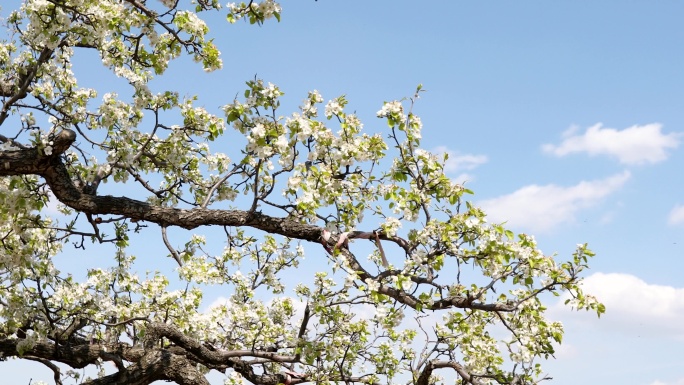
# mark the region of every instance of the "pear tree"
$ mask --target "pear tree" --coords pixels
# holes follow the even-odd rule
[[[163,380],[183,385],[230,384],[288,385],[303,384],[535,384],[548,378],[540,363],[552,356],[564,336],[561,323],[547,318],[545,303],[562,294],[573,308],[602,313],[605,307],[581,289],[581,277],[593,252],[581,243],[567,260],[540,252],[532,235],[514,233],[501,224],[488,223],[485,213],[468,199],[473,192],[445,175],[445,158],[421,148],[422,123],[412,108],[423,89],[408,98],[366,107],[378,114],[371,133],[348,107],[346,97],[325,98],[313,89],[295,111],[281,111],[285,93],[276,85],[257,78],[246,81],[245,91],[213,111],[203,107],[201,88],[195,96],[183,96],[166,72],[171,61],[188,56],[206,71],[220,71],[224,62],[208,28],[209,12],[222,13],[228,22],[211,26],[216,30],[245,22],[257,25],[281,20],[281,5],[271,0],[222,5],[216,0],[24,0],[14,7],[3,4],[0,49],[0,353],[3,361],[26,360],[52,371],[54,384],[147,384]],[[85,52],[98,57],[97,65],[126,81],[124,88],[84,88],[74,62]],[[109,252],[103,265],[88,267],[84,275],[69,271],[58,260],[88,261],[103,250]],[[221,291],[223,300],[208,306],[207,291]],[[142,264],[161,268],[141,270]]]

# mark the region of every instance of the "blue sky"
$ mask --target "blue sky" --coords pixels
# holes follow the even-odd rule
[[[374,118],[383,101],[410,96],[420,82],[426,88],[414,110],[424,122],[423,145],[428,149],[451,153],[450,175],[475,190],[474,201],[487,209],[492,221],[506,221],[513,230],[535,234],[542,250],[568,256],[577,244],[587,242],[597,254],[585,285],[607,305],[607,312],[600,320],[588,313],[571,313],[550,302],[550,314],[566,323],[566,335],[556,361],[546,364],[554,384],[615,383],[630,385],[684,385],[684,182],[682,178],[684,130],[684,23],[684,3],[672,1],[446,2],[297,0],[283,2],[282,22],[256,27],[246,24],[228,25],[218,13],[209,25],[223,55],[224,70],[208,74],[185,60],[171,65],[168,75],[186,94],[200,94],[200,104],[216,110],[244,89],[244,81],[256,76],[277,85],[286,93],[282,113],[293,112],[309,90],[318,89],[326,100],[344,94],[371,132],[381,131],[386,123]],[[111,89],[116,79],[104,80],[85,65],[75,66],[76,75],[85,82],[98,80]]]

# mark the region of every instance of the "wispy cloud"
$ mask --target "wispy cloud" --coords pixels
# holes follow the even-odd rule
[[[657,163],[665,160],[668,156],[667,150],[678,148],[684,133],[671,133],[665,134],[661,132],[662,125],[657,123],[642,125],[636,125],[620,130],[605,127],[600,123],[588,128],[584,133],[578,134],[579,127],[575,126],[571,127],[563,133],[563,140],[559,145],[547,144],[542,145],[543,151],[560,157],[573,153],[585,152],[591,155],[607,155],[617,158],[620,163],[632,165],[636,164]]]
[[[672,225],[676,225],[684,223],[684,205],[680,205],[678,204],[671,210],[668,216],[668,224]]]
[[[451,150],[445,146],[439,146],[432,151],[432,152],[439,155],[447,154],[448,158],[445,163],[444,168],[444,172],[454,172],[467,170],[471,170],[488,161],[488,157],[484,155],[462,154]]]
[[[506,222],[513,226],[520,226],[535,232],[542,232],[550,229],[562,223],[574,220],[575,216],[579,211],[596,205],[604,198],[621,188],[630,177],[628,170],[604,179],[591,181],[582,181],[576,185],[567,187],[551,184],[542,186],[536,185],[525,186],[510,194],[479,202],[478,203],[488,214],[490,221],[497,222]]]
[[[684,385],[684,378],[680,378],[680,379],[668,382],[665,382],[657,380],[649,384],[650,385]]]

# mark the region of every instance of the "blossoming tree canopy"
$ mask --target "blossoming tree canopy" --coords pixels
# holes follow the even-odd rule
[[[231,24],[244,19],[255,25],[280,17],[281,5],[271,0],[222,6],[215,0],[149,0],[25,0],[15,9],[2,9],[3,32],[0,51],[0,352],[4,360],[30,360],[53,371],[55,384],[147,384],[160,380],[191,385],[210,384],[205,375],[220,371],[228,384],[393,383],[433,384],[443,378],[465,384],[532,384],[546,378],[538,362],[552,355],[563,334],[562,324],[545,318],[544,300],[565,292],[572,307],[603,313],[603,306],[580,289],[581,275],[592,253],[582,244],[566,262],[541,253],[531,235],[515,234],[501,225],[487,223],[485,213],[466,200],[470,192],[444,175],[444,159],[420,148],[422,121],[410,111],[421,90],[408,100],[380,103],[378,132],[366,132],[358,116],[345,110],[348,103],[344,96],[329,100],[312,90],[295,113],[280,111],[281,89],[258,79],[248,81],[244,97],[225,101],[221,110],[211,111],[196,105],[201,96],[182,98],[169,77],[163,89],[153,89],[151,79],[164,76],[170,61],[187,54],[207,71],[219,70],[223,63],[203,18],[209,11],[224,13]],[[98,54],[102,69],[128,81],[126,92],[82,87],[72,62],[82,50]],[[90,268],[81,276],[61,269],[54,259],[64,255],[83,261],[93,258],[91,250],[112,250],[107,265]],[[136,261],[166,267],[167,272],[137,272]],[[219,288],[224,300],[209,306],[202,293]],[[131,250],[152,250],[136,259]]]

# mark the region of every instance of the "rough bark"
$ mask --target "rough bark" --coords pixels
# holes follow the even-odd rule
[[[254,384],[275,385],[288,381],[292,384],[302,383],[303,379],[288,379],[287,375],[279,373],[267,374],[256,374],[251,365],[241,357],[253,357],[267,358],[276,362],[295,362],[294,357],[286,357],[270,352],[248,351],[212,351],[203,346],[199,342],[184,335],[171,325],[158,323],[148,325],[147,347],[131,346],[125,343],[109,344],[92,343],[84,340],[76,340],[61,344],[46,340],[35,342],[32,347],[23,350],[21,355],[18,348],[24,339],[16,338],[0,338],[0,352],[4,358],[25,356],[38,361],[60,362],[76,369],[97,364],[99,360],[113,362],[119,369],[116,373],[86,382],[85,385],[143,385],[158,381],[172,381],[180,385],[208,385],[206,378],[198,369],[198,364],[224,371],[228,368],[232,368]],[[173,343],[163,348],[159,347],[159,340],[165,337]],[[122,362],[129,362],[127,366]]]

